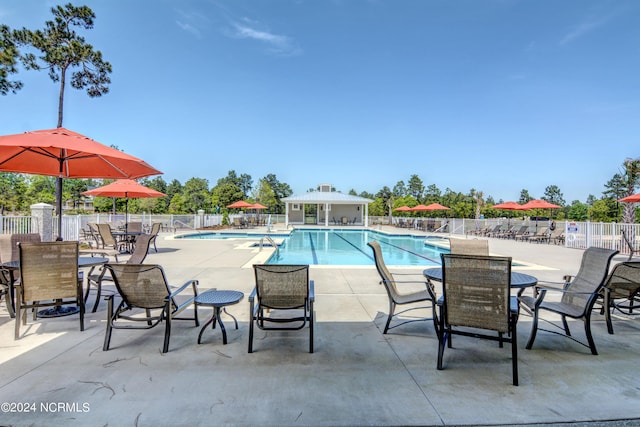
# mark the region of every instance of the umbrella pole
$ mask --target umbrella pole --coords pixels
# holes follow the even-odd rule
[[[56,202],[57,206],[56,206],[58,218],[58,235],[56,241],[63,241],[62,234],[62,178],[61,174],[57,179],[56,186]]]

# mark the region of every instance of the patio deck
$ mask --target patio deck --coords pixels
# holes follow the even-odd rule
[[[0,426],[125,425],[148,426],[181,425],[365,426],[394,425],[452,426],[469,425],[560,425],[623,426],[640,425],[640,381],[635,374],[640,360],[640,320],[616,316],[614,320],[615,335],[607,334],[604,316],[594,314],[593,331],[600,355],[592,356],[589,350],[561,337],[540,332],[531,351],[523,348],[529,335],[530,318],[522,315],[518,327],[520,387],[511,386],[511,350],[487,341],[456,337],[453,349],[445,351],[445,371],[436,371],[437,339],[431,322],[415,323],[381,334],[389,303],[374,266],[353,268],[311,266],[311,278],[315,280],[317,318],[314,355],[307,352],[308,333],[300,332],[278,333],[257,331],[253,354],[247,354],[248,306],[247,297],[253,286],[252,264],[260,253],[236,240],[174,240],[167,233],[158,236],[158,253],[151,251],[145,262],[162,264],[174,285],[192,278],[200,279],[200,291],[210,288],[241,290],[246,298],[228,309],[240,322],[238,331],[226,321],[229,343],[223,346],[219,329],[206,331],[201,345],[196,344],[199,329],[190,322],[174,322],[169,353],[161,354],[163,328],[146,331],[114,331],[109,352],[102,352],[106,303],[102,302],[97,313],[87,313],[85,332],[79,332],[77,317],[38,320],[21,329],[25,337],[13,341],[13,324],[2,302],[0,306],[0,401],[34,404],[29,412],[0,412]],[[565,274],[577,272],[583,251],[550,245],[490,239],[490,252],[529,264],[519,269],[542,280],[558,280]],[[581,322],[572,329],[577,338],[584,336]],[[199,309],[201,321],[211,314],[209,309]],[[625,260],[627,256],[616,256],[614,263]]]

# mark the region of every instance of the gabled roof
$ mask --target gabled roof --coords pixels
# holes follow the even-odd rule
[[[331,192],[326,192],[314,191],[299,195],[295,195],[281,199],[282,201],[292,203],[317,204],[327,203],[338,204],[363,204],[372,203],[374,200],[357,196],[350,195],[335,191]]]

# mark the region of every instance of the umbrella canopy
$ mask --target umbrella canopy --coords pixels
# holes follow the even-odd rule
[[[427,205],[425,209],[423,210],[450,210],[450,208],[442,205],[438,203],[434,203]]]
[[[128,230],[128,202],[129,198],[154,198],[166,196],[166,194],[142,185],[135,181],[130,179],[120,179],[104,186],[98,187],[94,189],[86,191],[80,194],[97,197],[122,197],[126,198],[125,211],[125,234]]]
[[[640,193],[632,195],[620,199],[617,201],[631,203],[636,202],[640,202]]]
[[[248,208],[252,208],[253,205],[245,201],[241,200],[236,202],[235,202],[227,206],[227,208],[236,209]]]
[[[267,207],[259,203],[255,203],[250,206],[251,209],[255,209],[259,210],[263,209],[267,209]]]
[[[426,211],[430,210],[427,206],[423,204],[420,204],[412,208],[409,208],[408,211]]]
[[[541,209],[550,209],[561,208],[561,206],[553,204],[544,200],[532,200],[525,204],[521,207],[522,210]]]
[[[111,183],[82,193],[84,195],[100,197],[113,197],[136,198],[150,198],[167,196],[165,194],[145,186],[131,179],[120,179]]]
[[[0,136],[0,171],[53,176],[57,177],[56,204],[58,219],[58,240],[61,240],[62,208],[62,178],[139,178],[163,173],[142,160],[113,148],[109,147],[80,134],[64,128],[46,129],[16,134]]]
[[[508,210],[523,210],[521,205],[517,203],[512,201],[502,203],[498,204],[492,206],[493,209]]]
[[[411,211],[412,208],[409,207],[405,205],[394,209],[394,211],[403,212]]]

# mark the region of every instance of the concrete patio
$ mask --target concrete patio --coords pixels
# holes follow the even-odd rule
[[[308,332],[265,332],[258,330],[253,354],[247,354],[249,294],[253,286],[252,264],[262,262],[268,252],[247,246],[245,240],[180,240],[164,233],[157,239],[158,253],[151,251],[145,262],[161,264],[174,286],[192,278],[200,280],[200,291],[213,288],[244,291],[245,299],[227,310],[240,321],[236,331],[230,318],[223,315],[230,343],[223,345],[219,329],[205,331],[202,345],[196,343],[199,330],[190,322],[174,322],[169,353],[161,354],[163,327],[145,331],[114,331],[109,352],[102,351],[107,303],[102,302],[97,313],[87,313],[85,331],[80,333],[77,315],[64,318],[30,320],[19,341],[13,340],[14,320],[10,318],[3,302],[0,306],[0,402],[17,403],[12,406],[2,405],[0,425],[25,426],[162,426],[166,425],[373,426],[400,425],[447,426],[476,425],[560,425],[623,426],[640,425],[640,380],[635,374],[640,364],[640,319],[616,315],[614,319],[615,336],[607,333],[603,315],[594,314],[593,329],[599,356],[592,356],[588,349],[562,337],[540,332],[531,351],[524,348],[529,332],[530,318],[522,315],[518,324],[520,387],[511,386],[511,353],[508,345],[501,349],[493,342],[456,337],[453,349],[445,350],[445,370],[436,371],[437,339],[431,322],[418,322],[381,334],[389,304],[375,267],[310,267],[316,290],[316,327],[315,354],[308,354]],[[563,275],[577,272],[583,251],[551,245],[490,239],[491,254],[511,256],[527,266],[515,268],[543,280],[559,281]],[[575,337],[583,338],[582,322],[572,324]],[[210,317],[211,309],[199,309],[201,322]],[[382,229],[393,233],[403,231],[391,227]],[[403,268],[420,274],[423,268]],[[626,256],[617,256],[612,263],[626,260]]]

